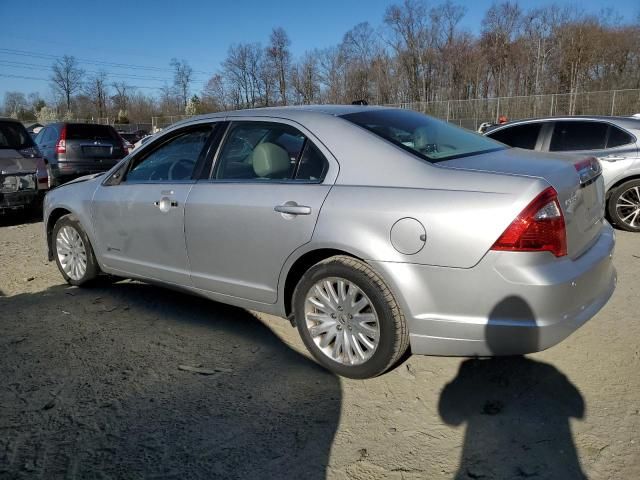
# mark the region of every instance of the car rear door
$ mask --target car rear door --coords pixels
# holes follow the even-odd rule
[[[221,146],[210,178],[196,183],[190,193],[185,211],[185,230],[193,284],[203,290],[265,303],[276,303],[278,278],[284,262],[297,248],[310,241],[320,209],[336,177],[338,166],[330,154],[310,133],[298,125],[281,120],[268,122],[263,120],[232,122]]]
[[[107,179],[95,192],[92,204],[92,210],[97,248],[103,262],[109,268],[127,275],[182,285],[190,285],[189,267],[184,234],[184,216],[186,199],[194,184],[198,169],[204,159],[214,127],[210,122],[181,128],[161,137],[140,152]]]
[[[55,145],[58,137],[58,133],[55,125],[47,125],[39,134],[36,139],[37,141],[37,145],[46,163],[55,162]]]
[[[633,137],[623,130],[609,122],[586,119],[582,120],[560,120],[553,122],[553,129],[545,148],[553,152],[564,152],[598,157],[602,165],[604,181],[606,190],[626,171],[638,155],[636,146]]]

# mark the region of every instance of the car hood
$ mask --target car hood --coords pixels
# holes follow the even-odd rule
[[[100,173],[96,173],[79,177],[68,182],[63,185],[68,185],[89,181],[104,175],[105,172],[98,172]]]
[[[37,167],[36,163],[38,159],[37,157],[28,158],[23,156],[20,152],[14,149],[0,149],[0,173],[3,174],[30,173],[34,173]]]

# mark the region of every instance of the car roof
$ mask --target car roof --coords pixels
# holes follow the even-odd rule
[[[10,122],[17,123],[24,126],[19,120],[9,117],[0,117],[0,121],[6,122]]]
[[[570,121],[574,120],[583,121],[604,121],[608,122],[631,129],[640,129],[640,118],[629,116],[613,116],[595,115],[591,116],[583,115],[578,115],[576,116],[560,116],[542,117],[528,118],[511,121],[503,124],[495,125],[488,129],[486,133],[492,132],[507,127],[527,123],[536,123],[548,121]]]
[[[337,116],[374,110],[388,110],[392,107],[374,106],[348,105],[303,105],[299,106],[267,107],[227,111],[199,115],[183,120],[172,125],[171,127],[200,120],[225,118],[261,116],[268,117],[275,117],[293,120],[301,120],[311,115]]]

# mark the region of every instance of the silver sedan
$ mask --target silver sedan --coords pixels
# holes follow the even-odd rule
[[[615,235],[604,217],[604,190],[600,166],[595,159],[573,159],[509,148],[492,140],[411,111],[361,106],[319,106],[249,110],[200,116],[172,126],[141,146],[107,173],[82,178],[49,192],[45,202],[45,228],[50,260],[55,260],[65,280],[74,285],[84,285],[101,273],[147,281],[191,292],[217,301],[289,318],[318,362],[340,375],[361,379],[381,374],[398,362],[409,348],[413,354],[479,356],[521,354],[542,350],[559,342],[596,314],[610,298],[617,278],[611,261]]]

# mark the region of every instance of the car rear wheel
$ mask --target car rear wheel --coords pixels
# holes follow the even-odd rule
[[[96,260],[89,240],[85,232],[74,215],[68,214],[60,218],[55,224],[53,232],[52,239],[55,261],[61,273],[67,282],[72,285],[81,286],[94,279],[99,274],[99,268]]]
[[[640,232],[640,180],[630,180],[613,189],[608,202],[608,210],[609,216],[614,224],[622,229],[633,232]]]
[[[365,263],[355,258],[344,256],[334,256],[314,265],[303,275],[294,292],[294,314],[296,325],[304,343],[316,360],[328,369],[342,376],[353,378],[369,378],[381,374],[398,361],[408,348],[409,338],[405,319],[393,295],[380,276]]]

